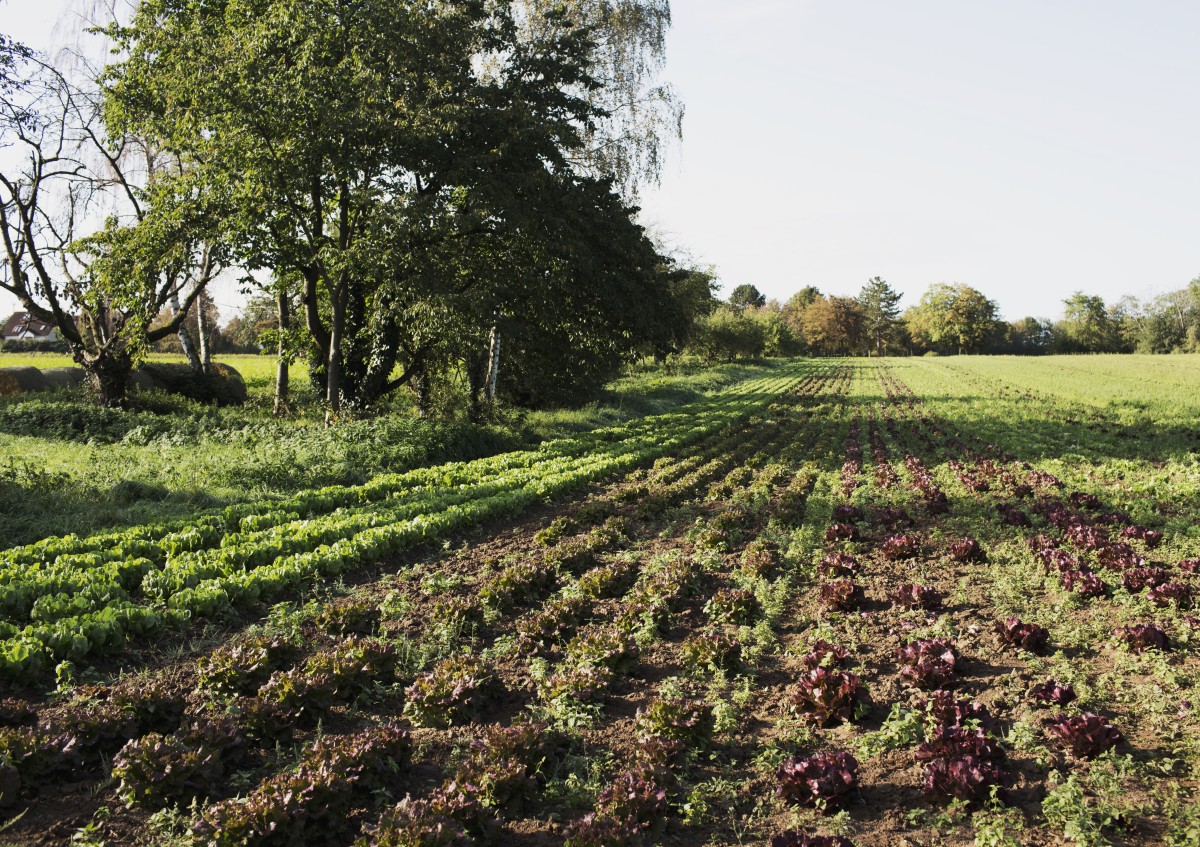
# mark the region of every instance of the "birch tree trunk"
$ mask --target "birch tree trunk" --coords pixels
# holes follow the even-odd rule
[[[209,373],[211,364],[211,348],[209,336],[210,332],[204,306],[203,297],[196,301],[197,313],[197,321],[199,348],[200,371],[205,374]]]
[[[183,352],[191,368],[198,373],[203,371],[203,366],[200,358],[197,353],[192,339],[186,327],[186,322],[181,322],[176,333]],[[181,310],[178,291],[173,291],[170,302],[174,315],[178,315]]]
[[[286,290],[281,284],[277,296],[278,338],[277,351],[278,356],[275,385],[274,414],[280,416],[286,413],[289,396],[289,375],[288,353],[286,342],[286,334],[290,323],[289,304]]]
[[[486,401],[490,404],[494,403],[496,398],[500,357],[501,336],[497,326],[492,326],[489,337],[489,363],[485,394]]]

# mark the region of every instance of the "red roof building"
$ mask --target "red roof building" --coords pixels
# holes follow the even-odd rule
[[[28,312],[16,312],[11,315],[0,328],[0,340],[17,340],[54,342],[59,340],[61,336],[57,327],[33,317]]]

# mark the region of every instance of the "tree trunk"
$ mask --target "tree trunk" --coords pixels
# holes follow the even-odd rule
[[[114,353],[110,351],[102,351],[97,357],[81,363],[87,372],[98,403],[102,406],[112,408],[123,407],[127,401],[126,393],[129,374],[132,369],[132,361],[126,352]]]
[[[414,377],[413,381],[418,414],[419,417],[423,418],[427,417],[430,411],[431,399],[431,380],[427,369],[422,367]]]
[[[196,299],[198,337],[199,343],[200,371],[205,374],[209,373],[211,364],[210,333],[204,307],[203,297]]]
[[[194,343],[187,329],[186,320],[180,323],[176,333],[183,352],[191,368],[198,373],[203,372],[203,366],[200,358],[196,351]],[[171,295],[171,305],[175,316],[182,311],[177,290]]]
[[[327,406],[326,425],[331,425],[334,419],[340,414],[341,408],[342,380],[342,337],[344,332],[347,288],[343,281],[331,293],[331,313],[326,380],[326,400]]]
[[[501,339],[500,332],[497,326],[493,326],[490,332],[489,341],[489,362],[485,393],[485,399],[490,404],[495,404],[497,389]]]
[[[289,352],[286,345],[286,333],[290,324],[289,303],[286,289],[281,285],[277,295],[278,339],[277,351],[278,355],[275,386],[274,413],[278,417],[286,413],[289,396],[289,366],[287,356]]]

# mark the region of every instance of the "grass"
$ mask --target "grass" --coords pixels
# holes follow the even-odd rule
[[[445,461],[475,458],[658,412],[769,369],[770,365],[726,365],[706,367],[690,362],[663,367],[639,366],[607,387],[595,401],[581,408],[525,412],[507,408],[495,424],[415,419],[407,395],[396,396],[385,413],[324,428],[320,405],[300,366],[293,370],[294,415],[280,420],[271,414],[275,358],[250,355],[217,358],[237,369],[246,380],[251,398],[245,407],[220,409],[172,397],[148,395],[132,410],[99,410],[74,391],[0,398],[0,549],[47,536],[185,517],[204,508],[335,484],[359,484],[379,474]],[[23,363],[50,368],[70,362],[67,356],[51,354],[0,354],[0,367]],[[158,361],[180,361],[179,357],[155,356]]]

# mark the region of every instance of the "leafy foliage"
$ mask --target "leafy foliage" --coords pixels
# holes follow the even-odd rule
[[[813,804],[823,811],[835,810],[841,806],[847,796],[857,785],[858,762],[851,754],[844,752],[819,751],[806,758],[792,756],[782,762],[777,771],[778,787],[776,793],[781,799],[794,804]]]

